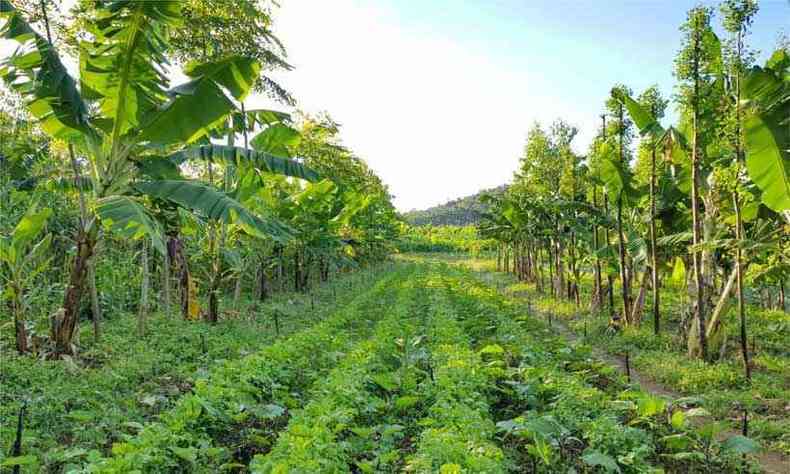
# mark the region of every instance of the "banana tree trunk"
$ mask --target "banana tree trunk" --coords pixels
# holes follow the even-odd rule
[[[25,354],[28,350],[28,340],[27,331],[24,319],[19,315],[15,313],[14,321],[15,327],[16,349],[19,354]]]
[[[190,308],[190,280],[188,262],[184,251],[183,244],[178,235],[170,235],[168,242],[168,249],[169,259],[174,265],[177,270],[178,276],[181,312],[184,319],[190,319],[189,306]]]
[[[91,260],[89,267],[89,274],[88,276],[89,280],[92,309],[92,318],[93,326],[94,344],[99,342],[101,334],[101,325],[102,315],[101,308],[98,296],[98,292],[96,282],[95,270],[96,264],[96,255]]]
[[[170,273],[171,267],[169,252],[165,252],[163,256],[163,260],[161,268],[162,289],[161,296],[161,303],[163,311],[168,317],[171,316],[171,277]]]
[[[643,313],[645,296],[649,278],[652,273],[652,269],[650,267],[646,267],[644,271],[639,292],[637,297],[632,306],[631,313],[632,323],[637,326],[641,323]]]
[[[69,281],[64,297],[63,309],[52,318],[51,336],[55,344],[54,356],[70,355],[74,353],[72,341],[79,316],[80,305],[85,288],[90,260],[93,255],[97,240],[97,224],[93,223],[87,230],[83,228],[79,230],[77,237],[77,249],[72,268],[70,272]]]
[[[730,301],[730,296],[737,283],[737,279],[738,271],[736,266],[730,274],[721,292],[716,305],[712,313],[706,329],[706,336],[711,339],[721,329],[720,319],[729,307]]]
[[[148,254],[148,246],[147,241],[143,241],[141,256],[142,280],[139,306],[138,310],[137,327],[138,336],[142,337],[145,332],[145,326],[149,308],[149,298],[150,272]]]

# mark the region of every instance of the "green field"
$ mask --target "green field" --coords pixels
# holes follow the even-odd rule
[[[337,281],[337,298],[330,301],[328,288],[318,289],[324,303],[310,310],[307,296],[282,317],[281,336],[275,337],[267,306],[243,320],[197,331],[192,323],[155,315],[150,323],[158,329],[140,342],[122,327],[106,337],[119,349],[90,364],[43,363],[11,358],[0,373],[4,387],[3,420],[13,420],[21,399],[31,399],[23,445],[30,470],[104,472],[210,472],[242,470],[253,472],[520,472],[525,469],[537,472],[616,470],[624,472],[735,472],[756,468],[755,458],[740,456],[751,441],[737,436],[718,440],[714,426],[694,423],[709,401],[665,398],[642,391],[615,369],[595,357],[588,342],[570,343],[538,313],[529,313],[526,300],[515,294],[519,286],[503,287],[491,272],[471,269],[472,260],[407,256]],[[3,422],[3,445],[12,443],[15,424]],[[30,395],[29,384],[59,388]]]
[[[343,0],[0,0],[0,474],[266,473],[271,474],[630,474],[743,473],[790,474],[790,124],[790,3],[776,0],[563,0],[431,1]]]

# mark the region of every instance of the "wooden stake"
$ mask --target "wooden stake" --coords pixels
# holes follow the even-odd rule
[[[11,457],[18,457],[22,455],[21,447],[22,443],[23,423],[24,418],[27,405],[27,400],[25,400],[19,410],[17,427],[15,441],[11,453]],[[20,474],[20,465],[16,464],[13,469],[13,474]]]

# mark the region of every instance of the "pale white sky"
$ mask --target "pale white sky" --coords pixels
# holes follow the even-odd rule
[[[399,209],[423,208],[486,188],[500,185],[510,179],[528,126],[534,119],[547,120],[558,115],[581,121],[571,104],[564,104],[554,98],[522,93],[533,87],[529,76],[505,69],[480,52],[468,49],[451,38],[429,31],[415,31],[404,27],[397,12],[377,2],[290,0],[283,2],[275,17],[276,32],[287,48],[290,61],[296,69],[277,76],[297,98],[300,107],[309,112],[326,110],[341,124],[344,143],[365,160],[389,185]]]

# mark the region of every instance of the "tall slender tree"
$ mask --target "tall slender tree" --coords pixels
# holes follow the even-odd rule
[[[730,111],[729,120],[732,127],[731,140],[734,154],[735,172],[732,195],[735,214],[735,231],[737,243],[735,247],[735,265],[737,288],[738,311],[740,328],[740,344],[746,378],[751,381],[751,370],[747,340],[746,309],[744,296],[743,253],[741,244],[744,240],[744,231],[741,194],[743,190],[741,184],[744,180],[742,134],[741,91],[741,81],[749,62],[746,58],[745,39],[749,32],[749,28],[758,9],[756,0],[727,0],[721,4],[724,28],[731,36],[727,49],[727,71],[732,87],[732,98],[728,102]]]
[[[696,6],[688,12],[686,22],[681,26],[682,38],[682,46],[675,62],[675,75],[680,82],[679,89],[679,100],[685,112],[690,117],[691,179],[692,247],[691,252],[692,256],[695,297],[694,313],[696,325],[691,334],[697,333],[697,340],[689,339],[689,352],[693,354],[697,352],[704,361],[708,359],[708,351],[706,333],[706,310],[705,306],[706,290],[703,278],[703,266],[701,245],[703,241],[700,190],[704,143],[701,142],[702,113],[706,106],[705,101],[708,97],[710,84],[715,76],[715,71],[710,67],[716,53],[718,42],[711,28],[712,9],[704,6]]]

